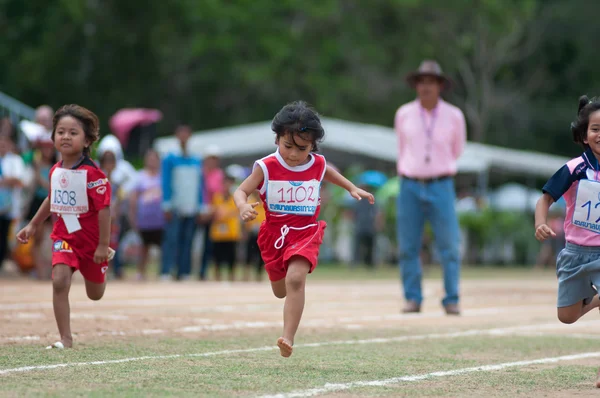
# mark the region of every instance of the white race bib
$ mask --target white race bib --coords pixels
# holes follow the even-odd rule
[[[591,180],[580,180],[578,186],[575,207],[572,220],[572,224],[578,227],[598,233],[600,233],[600,182]]]
[[[316,180],[306,181],[285,181],[269,180],[267,186],[266,198],[269,211],[276,213],[292,214],[299,215],[306,215],[310,216],[314,215],[319,204],[319,199],[320,181]]]
[[[89,209],[87,191],[87,170],[73,170],[61,168],[56,168],[52,175],[50,199],[51,208],[51,212],[63,214],[82,214],[88,212]]]

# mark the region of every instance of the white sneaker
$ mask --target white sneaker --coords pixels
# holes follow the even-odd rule
[[[160,279],[161,282],[168,282],[172,281],[172,279],[171,275],[167,274],[162,274],[159,279]]]

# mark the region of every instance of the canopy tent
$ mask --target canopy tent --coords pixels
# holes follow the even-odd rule
[[[395,131],[389,127],[352,122],[328,118],[321,118],[326,133],[324,141],[320,146],[321,152],[331,161],[341,168],[361,162],[366,168],[384,170],[393,172],[397,158],[397,145]],[[521,175],[547,178],[567,162],[568,158],[535,152],[510,149],[477,143],[467,142],[464,152],[458,162],[458,173],[469,173],[484,174],[491,169],[500,169]],[[216,145],[222,150],[222,158],[227,161],[248,165],[254,160],[275,151],[274,134],[271,130],[271,121],[256,123],[197,132],[189,140],[189,150],[202,156],[203,149],[210,145]],[[154,147],[162,154],[179,150],[177,139],[173,136],[156,139]]]

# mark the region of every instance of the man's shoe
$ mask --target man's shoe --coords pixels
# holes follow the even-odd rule
[[[460,309],[458,305],[459,304],[448,304],[444,306],[445,311],[447,315],[460,315]]]
[[[407,301],[402,311],[404,313],[419,313],[421,310],[421,305],[414,301]]]

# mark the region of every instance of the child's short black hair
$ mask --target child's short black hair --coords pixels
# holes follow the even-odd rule
[[[292,134],[292,141],[294,135],[298,135],[302,138],[313,142],[313,151],[318,151],[318,145],[323,139],[325,134],[318,113],[304,101],[295,101],[284,106],[275,116],[272,122],[271,128],[275,132],[278,139],[288,133]]]
[[[587,134],[589,122],[589,116],[596,111],[600,110],[600,101],[597,96],[590,99],[585,95],[584,95],[579,98],[579,102],[577,119],[571,123],[571,130],[574,142],[582,145],[585,150],[589,149],[589,145],[584,142],[587,138]]]
[[[99,119],[93,112],[81,106],[73,104],[63,106],[57,110],[53,118],[53,128],[51,136],[52,141],[54,141],[57,124],[64,117],[69,116],[79,121],[85,135],[85,137],[91,145],[83,148],[83,155],[90,156],[90,147],[95,142],[99,140]]]

